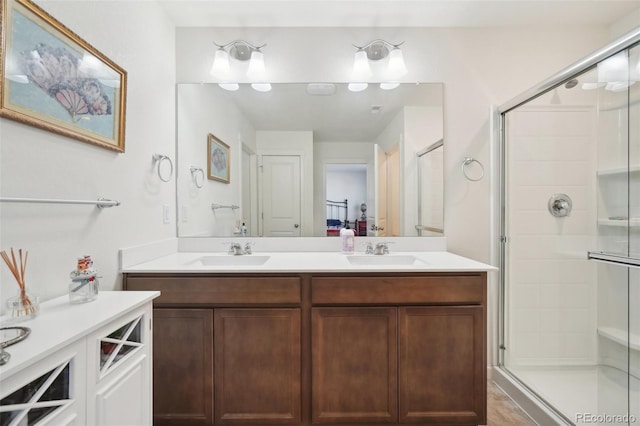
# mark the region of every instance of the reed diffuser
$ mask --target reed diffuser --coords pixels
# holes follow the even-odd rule
[[[11,258],[4,249],[0,254],[15,278],[19,287],[19,295],[8,299],[7,304],[8,313],[11,318],[15,320],[26,320],[36,317],[39,311],[39,305],[37,296],[30,295],[26,288],[25,275],[28,257],[28,252],[24,251],[24,258],[22,249],[18,249],[18,257],[17,259],[13,248],[11,248]]]

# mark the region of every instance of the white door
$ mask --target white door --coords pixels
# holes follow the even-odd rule
[[[300,156],[294,155],[275,156],[267,155],[262,157],[262,204],[263,236],[280,236],[285,237],[301,235],[301,179],[300,166],[301,160]]]
[[[374,208],[373,229],[370,225],[368,230],[372,231],[372,235],[377,236],[386,236],[387,218],[387,154],[379,145],[375,144],[374,147],[374,160],[375,166],[374,173],[375,197]]]

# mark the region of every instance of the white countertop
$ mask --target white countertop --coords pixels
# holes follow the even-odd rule
[[[21,326],[30,328],[31,332],[27,338],[5,349],[12,356],[6,364],[0,367],[0,376],[5,378],[27,366],[32,364],[86,335],[98,329],[116,318],[141,306],[159,296],[161,292],[155,291],[100,291],[95,301],[81,304],[70,304],[67,294],[40,304],[40,312],[36,318],[18,323],[10,323],[4,318],[0,318],[0,326]]]
[[[376,272],[462,272],[495,271],[495,267],[444,251],[404,252],[395,252],[385,255],[366,255],[361,252],[350,255],[333,252],[255,252],[250,255],[235,256],[218,252],[179,252],[159,257],[149,261],[121,268],[123,273],[249,273],[253,272],[276,273],[332,272],[347,273]],[[252,256],[256,260],[268,258],[263,264],[255,265],[244,264],[252,261]],[[358,257],[363,264],[352,264],[348,257]],[[416,260],[409,264],[397,264],[405,260],[411,261],[413,256]],[[204,265],[201,260],[212,262],[216,265]]]

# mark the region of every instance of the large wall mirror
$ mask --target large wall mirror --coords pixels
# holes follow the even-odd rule
[[[177,212],[179,237],[201,237],[334,236],[347,224],[357,235],[378,236],[443,236],[444,229],[425,233],[420,215],[428,207],[420,206],[421,200],[430,200],[429,212],[442,215],[441,197],[428,196],[429,190],[442,195],[442,167],[431,166],[431,170],[440,170],[440,174],[420,172],[421,152],[443,139],[443,85],[438,83],[420,84],[404,83],[391,90],[384,90],[375,84],[360,92],[349,91],[346,84],[320,83],[273,83],[269,92],[257,91],[241,83],[236,91],[225,90],[216,84],[178,84],[177,91]],[[433,199],[440,199],[440,205],[433,205]]]

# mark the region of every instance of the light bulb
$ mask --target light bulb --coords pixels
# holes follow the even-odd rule
[[[368,79],[372,74],[368,61],[367,54],[364,50],[359,50],[355,53],[354,60],[353,69],[351,77],[353,81],[363,81]]]
[[[398,87],[399,87],[400,83],[398,82],[383,82],[381,83],[380,84],[380,88],[383,90],[392,90]]]
[[[210,73],[213,77],[221,79],[227,79],[230,75],[230,71],[229,54],[222,48],[218,48],[220,49],[216,50],[214,60],[211,68]]]
[[[261,92],[267,92],[271,91],[272,88],[270,83],[252,83],[251,86],[254,90]]]
[[[359,92],[365,90],[368,86],[368,84],[366,83],[349,83],[348,86],[348,90],[352,92]]]
[[[250,80],[255,81],[264,81],[266,78],[266,71],[263,54],[258,50],[254,50],[251,54],[249,65],[247,72],[247,76]]]
[[[217,85],[223,89],[229,91],[235,91],[239,89],[239,84],[237,83],[220,83]]]
[[[388,73],[390,78],[395,79],[402,77],[407,74],[408,71],[404,62],[403,55],[401,49],[397,47],[394,47],[389,54]]]

